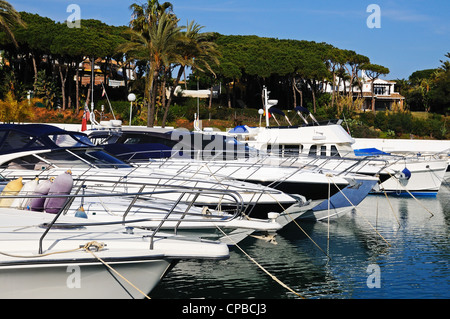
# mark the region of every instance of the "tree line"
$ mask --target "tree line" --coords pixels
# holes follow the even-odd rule
[[[0,18],[0,50],[4,59],[0,64],[0,100],[12,93],[18,101],[25,99],[29,90],[42,99],[47,107],[80,110],[91,101],[100,97],[102,90],[96,89],[96,96],[90,96],[93,82],[86,87],[80,87],[80,62],[85,61],[101,61],[103,76],[111,75],[111,66],[114,61],[121,71],[125,87],[114,91],[117,100],[125,100],[128,93],[132,91],[139,96],[148,126],[166,124],[169,110],[175,99],[175,90],[186,71],[190,71],[190,83],[199,83],[210,88],[219,85],[223,88],[224,104],[229,107],[243,106],[261,107],[261,92],[264,85],[281,98],[280,105],[289,109],[299,105],[309,106],[314,113],[319,106],[325,105],[330,108],[353,108],[355,103],[354,89],[362,85],[361,70],[373,80],[389,73],[389,69],[371,62],[369,58],[354,51],[341,49],[326,43],[235,35],[225,35],[202,31],[203,27],[193,21],[181,26],[170,2],[160,3],[156,0],[148,0],[143,4],[131,4],[132,19],[129,26],[111,26],[97,20],[82,20],[79,28],[69,28],[66,23],[56,22],[38,15],[24,12],[17,13],[6,1],[0,0],[0,16],[8,19]],[[446,101],[430,111],[445,112]],[[127,69],[132,69],[135,75],[133,82],[127,78]],[[350,84],[342,91],[336,89],[342,81]],[[324,85],[331,85],[331,94],[323,94]],[[434,79],[446,78],[441,74]],[[374,94],[371,101],[374,110]],[[161,114],[156,123],[156,114]]]
[[[423,111],[444,114],[450,113],[450,60],[439,60],[441,64],[438,68],[433,69],[419,70],[412,73],[408,79],[402,79],[396,80],[399,91],[406,98],[410,111]],[[449,59],[450,59],[450,51],[444,56]]]
[[[332,90],[330,104],[332,109],[340,96],[350,96],[349,103],[353,105],[354,88],[359,87],[361,92],[362,80],[361,73],[363,69],[372,80],[389,73],[389,69],[381,65],[373,64],[368,57],[349,50],[340,49],[326,43],[258,37],[258,36],[225,35],[215,34],[214,40],[221,54],[219,66],[215,70],[218,80],[223,83],[234,83],[226,87],[229,107],[235,100],[236,88],[243,87],[251,93],[245,95],[251,105],[252,98],[258,95],[262,90],[263,85],[270,87],[271,91],[277,90],[281,91],[276,95],[282,97],[281,103],[287,108],[292,108],[299,105],[304,106],[304,97],[309,97],[312,102],[312,111],[316,112],[317,106],[317,96],[321,94],[325,85],[330,85]],[[336,89],[342,83],[349,83],[343,92]]]

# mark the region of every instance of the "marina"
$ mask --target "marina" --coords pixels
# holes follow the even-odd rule
[[[299,224],[311,239],[293,224],[277,234],[277,246],[254,238],[249,238],[240,244],[241,248],[282,282],[306,299],[450,299],[450,258],[448,250],[448,236],[450,229],[450,191],[444,191],[435,198],[421,199],[421,203],[432,212],[433,216],[412,198],[389,198],[389,203],[384,196],[371,195],[360,204],[357,212],[353,211],[332,222],[304,223]],[[230,253],[230,259],[223,263],[207,262],[193,262],[175,267],[165,280],[154,290],[152,297],[156,299],[198,298],[215,299],[300,299],[300,297],[283,287],[260,269],[240,250],[233,248]],[[379,287],[375,281],[374,270],[379,270]],[[314,244],[312,240],[328,254],[329,258]],[[372,225],[382,235],[384,240],[373,230]]]
[[[441,177],[437,194],[433,196],[408,196],[377,191],[369,194],[379,180],[371,176],[314,169],[314,165],[294,166],[295,158],[281,158],[259,153],[257,158],[229,159],[190,159],[173,157],[154,159],[146,164],[141,161],[124,161],[102,151],[102,144],[94,145],[84,133],[63,130],[53,125],[27,124],[22,125],[0,125],[2,193],[1,206],[2,213],[15,215],[14,219],[27,223],[27,214],[48,220],[61,218],[71,225],[117,225],[115,229],[105,228],[100,236],[93,231],[74,236],[80,240],[107,238],[119,242],[128,236],[145,243],[139,254],[145,254],[145,245],[153,247],[153,236],[161,231],[157,242],[164,240],[183,243],[178,254],[166,244],[167,258],[155,251],[155,258],[160,258],[161,265],[150,286],[155,287],[141,295],[100,292],[101,298],[115,298],[148,296],[153,299],[258,299],[359,299],[448,298],[448,257],[446,246],[448,242],[450,203],[450,181]],[[307,185],[319,182],[322,175],[324,187],[313,198],[302,196],[299,181]],[[33,298],[33,291],[45,289],[46,283],[37,282],[37,287],[29,291],[26,287],[19,288],[18,292],[4,296]],[[49,297],[85,298],[87,293],[64,294],[65,285],[48,293]],[[70,241],[67,232],[52,231],[50,226],[50,234],[58,241]],[[198,253],[190,243],[211,248],[210,252]],[[275,185],[290,181],[298,178],[297,183],[276,190]],[[270,203],[272,208],[254,219],[252,213],[267,209]],[[8,231],[3,231],[3,245],[15,246],[8,243]],[[50,181],[48,193],[40,193],[39,188]],[[69,181],[70,187],[62,194],[63,181]],[[122,258],[135,260],[143,257],[129,257],[124,250]],[[58,193],[51,193],[52,185],[58,185]],[[1,265],[6,270],[11,261],[5,260]],[[5,272],[7,282],[16,280]],[[344,182],[338,186],[330,177]],[[265,185],[257,176],[271,182]],[[39,239],[39,231],[30,238]],[[8,255],[22,255],[12,250]],[[139,278],[128,273],[130,277],[139,282]],[[40,199],[42,208],[33,202]],[[70,196],[66,199],[58,200],[58,196]],[[83,258],[74,264],[82,266]],[[76,233],[76,226],[67,228]],[[365,178],[370,183],[363,187]],[[28,199],[28,204],[18,199]],[[179,259],[176,263],[166,262]]]
[[[362,7],[347,3],[309,4],[251,3],[213,3],[203,0],[193,3],[146,1],[89,2],[69,5],[43,0],[38,7],[30,1],[0,1],[0,299],[75,299],[88,301],[104,314],[94,301],[128,299],[155,300],[144,305],[147,312],[172,317],[281,316],[293,305],[299,317],[303,300],[339,300],[373,300],[450,299],[450,119],[449,114],[450,54],[436,44],[449,43],[439,30],[447,30],[444,4],[395,4],[391,1]],[[188,18],[187,14],[210,21],[207,28]],[[326,310],[335,315],[338,308],[318,306],[315,314]],[[407,49],[413,42],[417,50],[386,50],[387,46]],[[428,66],[441,62],[433,68],[413,71],[418,67]],[[70,13],[66,20],[61,20],[61,12]],[[363,310],[382,310],[381,305]]]

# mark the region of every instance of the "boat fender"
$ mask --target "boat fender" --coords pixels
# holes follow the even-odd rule
[[[19,178],[11,181],[7,184],[1,193],[0,196],[12,196],[17,195],[22,188],[23,186],[22,179],[24,178],[20,177]],[[14,198],[1,198],[0,201],[0,207],[11,207],[11,206],[15,200]]]
[[[72,189],[73,185],[73,181],[72,172],[69,170],[56,177],[49,190],[48,195],[69,195]],[[67,198],[63,197],[48,197],[45,201],[44,206],[45,212],[52,214],[57,214],[66,202]]]
[[[398,179],[400,183],[402,186],[406,186],[407,185],[409,180],[411,177],[411,172],[405,167],[399,175]]]
[[[32,180],[25,183],[22,188],[18,194],[20,196],[25,196],[32,195],[39,183],[39,179],[37,176],[36,178]],[[10,206],[12,207],[20,209],[25,209],[30,201],[30,198],[22,197],[14,200],[13,204]]]
[[[40,183],[38,185],[33,193],[33,195],[47,195],[55,179],[56,178],[52,177],[51,178]],[[32,198],[29,203],[27,207],[28,210],[35,211],[43,211],[44,208],[45,198]]]

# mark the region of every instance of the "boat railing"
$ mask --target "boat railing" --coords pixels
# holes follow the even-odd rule
[[[125,187],[129,184],[132,179],[140,178],[138,184],[144,184],[158,186],[176,183],[203,184],[208,184],[212,187],[226,189],[227,186],[222,185],[218,179],[206,179],[204,174],[197,173],[197,176],[188,175],[184,175],[180,172],[174,175],[168,175],[167,172],[156,170],[144,172],[142,169],[146,165],[140,164],[125,170],[111,170],[113,169],[103,170],[101,165],[94,167],[79,167],[68,162],[67,163],[61,162],[60,166],[54,165],[49,169],[48,167],[36,168],[36,164],[22,164],[20,168],[10,167],[4,167],[0,173],[6,178],[12,179],[21,176],[30,176],[41,178],[45,178],[51,176],[59,166],[59,171],[71,170],[76,171],[76,175],[78,180],[88,179],[94,181],[96,176],[103,179],[97,182],[106,182],[106,178],[111,178],[115,180],[117,185],[121,185]],[[154,182],[146,182],[151,179]],[[144,175],[149,173],[149,176]]]
[[[339,175],[344,175],[352,173],[357,173],[363,170],[363,168],[367,166],[376,162],[380,164],[378,168],[378,174],[389,166],[389,162],[385,159],[375,157],[377,156],[373,156],[367,155],[369,156],[355,157],[339,157],[335,158],[325,157],[320,157],[323,161],[323,166],[325,166],[329,161],[330,163],[333,159],[336,164],[332,169],[339,171]],[[350,161],[351,165],[347,165]]]
[[[105,191],[109,191],[112,193],[129,193],[134,191],[142,195],[144,194],[148,196],[139,196],[139,199],[159,198],[163,195],[169,192],[174,193],[178,192],[186,194],[190,194],[190,192],[197,192],[204,198],[212,198],[217,199],[218,204],[224,201],[225,195],[231,196],[230,193],[237,194],[240,204],[237,206],[243,206],[242,198],[238,191],[244,191],[249,189],[241,185],[237,184],[226,185],[221,183],[210,180],[181,177],[174,177],[156,176],[156,174],[148,181],[142,181],[140,177],[126,175],[116,180],[107,180],[108,176],[99,175],[92,177],[74,178],[75,183],[85,183],[94,188]],[[251,189],[252,192],[258,193],[260,191]]]
[[[423,160],[427,161],[428,160],[437,160],[450,159],[450,149],[444,149],[444,150],[437,152],[425,152],[427,151],[422,152],[412,151],[392,152],[391,155],[399,157],[410,160],[414,160],[418,161]]]
[[[73,228],[112,225],[125,225],[129,224],[149,230],[149,235],[147,236],[150,240],[150,249],[153,249],[154,239],[165,223],[169,222],[175,222],[174,232],[177,234],[180,224],[186,220],[186,216],[191,215],[199,218],[190,218],[188,222],[203,222],[218,221],[222,224],[232,220],[239,216],[244,207],[242,198],[238,192],[230,190],[217,190],[202,188],[180,188],[162,189],[151,191],[144,191],[117,193],[105,192],[86,192],[86,185],[83,182],[73,189],[73,193],[64,195],[54,194],[41,195],[17,194],[13,195],[1,194],[2,199],[31,199],[35,198],[44,199],[50,198],[51,199],[60,198],[65,200],[54,217],[49,223],[45,223],[40,226],[45,229],[39,240],[39,254],[43,253],[43,240],[51,229],[64,228],[68,229]],[[66,215],[70,209],[77,210],[77,204],[74,208],[74,199],[80,199],[82,203],[86,198],[127,199],[131,201],[123,206],[122,218],[110,221],[99,219],[95,221],[56,223],[62,215]],[[190,209],[197,205],[197,200],[200,196],[207,194],[212,194],[223,197],[227,195],[234,203],[235,209],[224,214],[219,214],[213,210],[208,210],[208,214],[202,213],[191,213]],[[140,211],[135,214],[143,215],[132,219],[127,219],[127,215],[137,203],[137,199],[141,200],[149,197],[168,194],[172,194],[179,197],[175,200],[166,200],[167,207],[158,207],[158,210],[151,206],[147,212],[156,211],[158,217],[152,216],[148,218],[144,212]],[[150,221],[160,223],[155,226],[150,227],[143,224]],[[187,201],[186,199],[189,195],[193,197]],[[182,201],[184,206],[178,208]],[[52,215],[50,213],[41,212],[44,214]],[[173,215],[177,215],[174,219]]]
[[[236,150],[219,149],[205,150],[198,150],[182,149],[176,150],[172,149],[168,150],[154,150],[136,151],[120,153],[114,155],[129,163],[143,162],[155,159],[165,159],[176,158],[202,160],[232,160],[249,158],[257,156],[259,152],[255,150],[242,150],[244,151]]]

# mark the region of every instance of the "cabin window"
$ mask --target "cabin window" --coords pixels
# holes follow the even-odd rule
[[[77,136],[77,138],[74,137],[68,134],[53,134],[48,136],[50,140],[60,147],[85,147],[86,145],[93,146],[92,142],[86,137],[81,135]]]
[[[20,149],[24,148],[39,147],[43,146],[44,145],[40,142],[36,140],[31,136],[25,134],[19,133],[21,132],[10,131],[6,138],[4,139],[2,144],[0,147],[0,151],[8,151]],[[33,141],[31,145],[29,144]]]
[[[275,145],[269,144],[268,144],[267,148],[267,152],[272,154],[274,155],[281,156],[282,149],[282,145],[274,144]]]
[[[308,155],[312,156],[316,156],[317,154],[317,146],[315,145],[311,145]]]
[[[333,157],[340,157],[340,155],[335,145],[331,145],[331,150],[330,155]]]
[[[326,146],[321,146],[321,150],[320,155],[322,156],[326,156]]]
[[[287,156],[294,156],[298,157],[300,152],[300,145],[284,145],[284,155]]]
[[[138,137],[131,137],[127,138],[124,142],[124,144],[138,144],[142,143],[140,138]]]

